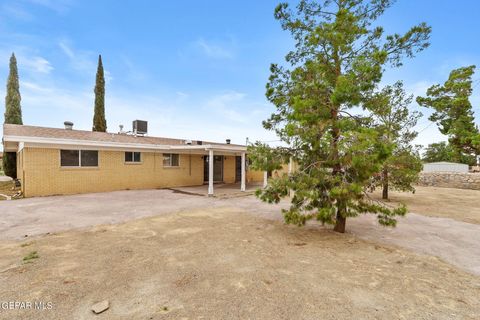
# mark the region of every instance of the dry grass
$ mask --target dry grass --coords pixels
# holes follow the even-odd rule
[[[106,299],[110,301],[110,309],[101,315],[103,319],[168,319],[191,318],[222,319],[228,318],[287,319],[477,319],[480,312],[480,278],[458,270],[436,258],[416,255],[406,251],[377,245],[360,240],[351,235],[343,235],[312,227],[300,228],[252,216],[238,209],[226,208],[211,208],[137,220],[122,224],[97,227],[86,231],[66,232],[41,238],[23,248],[18,242],[0,242],[2,257],[0,261],[0,296],[7,301],[52,301],[54,306],[53,310],[39,311],[10,311],[0,313],[0,318],[71,319],[95,319],[90,309],[92,304]],[[41,252],[41,257],[32,264],[21,264],[22,257],[33,251]]]
[[[409,211],[427,216],[451,218],[460,221],[471,223],[480,224],[480,190],[473,190],[446,188],[428,187],[422,187],[418,186],[415,193],[390,192],[390,201],[394,203],[402,202],[407,205]],[[381,199],[381,192],[378,191],[373,194],[377,199]]]
[[[16,190],[12,190],[13,186],[14,188],[14,183],[11,181],[0,181],[0,194],[11,196],[17,192]],[[0,195],[0,200],[5,200],[5,198],[1,196]]]

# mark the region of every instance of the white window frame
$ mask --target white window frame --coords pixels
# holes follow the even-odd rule
[[[124,154],[124,163],[127,164],[142,164],[143,162],[143,157],[142,152],[136,151],[125,151]],[[132,161],[127,161],[125,160],[126,154],[127,153],[132,153]],[[140,156],[140,161],[135,161],[135,153],[138,153]]]
[[[162,153],[162,163],[164,168],[179,168],[180,166],[180,154],[174,153]],[[178,157],[178,165],[174,166],[172,164],[172,155],[177,155]],[[169,155],[170,163],[169,165],[165,165],[164,162],[165,158],[164,160],[165,155]]]
[[[84,149],[86,150],[78,149],[61,149],[59,150],[60,166],[62,168],[67,168],[65,169],[72,168],[83,168],[87,169],[92,168],[99,168],[100,155],[98,150],[90,150]],[[62,163],[62,150],[65,151],[78,151],[78,165],[76,166],[63,166]],[[97,165],[95,166],[82,166],[81,161],[81,155],[82,151],[96,151],[97,153]]]

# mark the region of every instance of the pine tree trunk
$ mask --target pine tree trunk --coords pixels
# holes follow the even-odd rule
[[[387,200],[388,200],[388,190],[389,186],[388,175],[388,171],[385,167],[382,173],[383,176],[382,179],[383,186],[382,199]]]
[[[331,110],[332,126],[332,159],[334,163],[332,173],[334,176],[342,174],[342,166],[340,161],[340,157],[338,147],[338,142],[340,138],[341,133],[338,124],[338,113],[340,109],[340,105],[336,104]],[[336,207],[337,205],[336,223],[334,227],[334,232],[344,233],[346,226],[346,203],[341,202],[337,202]],[[335,50],[333,55],[335,62],[335,72],[337,80],[341,75],[341,60],[338,54],[338,50]]]
[[[346,225],[346,218],[339,212],[338,211],[336,218],[336,223],[334,227],[334,231],[337,232],[341,233],[345,233]]]

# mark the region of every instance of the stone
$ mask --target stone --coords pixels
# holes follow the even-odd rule
[[[467,173],[445,172],[422,172],[420,174],[418,184],[421,186],[448,187],[453,188],[460,188],[465,189],[480,190],[480,173]]]
[[[108,300],[104,300],[104,301],[99,302],[95,304],[91,307],[91,309],[95,314],[99,314],[109,309],[109,302]]]

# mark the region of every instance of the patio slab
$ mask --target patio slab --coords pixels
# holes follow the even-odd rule
[[[220,198],[226,198],[235,197],[253,194],[257,189],[262,187],[262,183],[250,183],[246,184],[246,190],[241,192],[240,187],[240,183],[235,183],[233,184],[214,184],[214,192],[213,197]],[[181,187],[171,188],[169,189],[176,193],[181,193],[191,195],[208,196],[208,185],[203,185],[199,186],[195,186]]]

